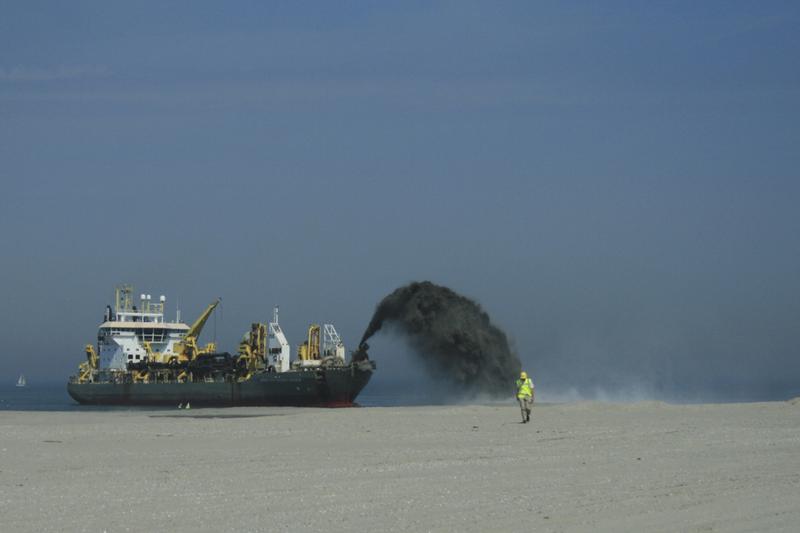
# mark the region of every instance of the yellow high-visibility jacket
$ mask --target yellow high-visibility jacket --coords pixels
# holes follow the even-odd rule
[[[519,379],[516,381],[517,393],[518,398],[528,397],[532,397],[534,388],[531,378],[524,379],[526,380]]]

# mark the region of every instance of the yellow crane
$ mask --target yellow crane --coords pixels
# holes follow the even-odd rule
[[[79,383],[85,383],[90,381],[93,373],[98,367],[99,359],[93,345],[87,343],[85,349],[87,360],[79,365]]]
[[[208,343],[202,348],[198,347],[197,340],[208,319],[214,310],[219,304],[221,300],[217,299],[209,305],[191,326],[185,335],[182,341],[174,344],[173,349],[175,354],[169,358],[168,362],[174,364],[191,361],[201,354],[208,353],[213,353],[216,349],[216,344],[212,342]]]
[[[249,379],[251,373],[260,368],[264,368],[267,350],[268,328],[267,324],[257,323],[252,323],[250,332],[246,333],[239,346],[238,355],[238,363],[240,367],[247,370],[246,374],[240,377],[240,382]]]

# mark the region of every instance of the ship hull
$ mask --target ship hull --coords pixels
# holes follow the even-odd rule
[[[367,362],[344,366],[282,372],[260,372],[245,381],[166,383],[84,383],[70,382],[67,386],[68,394],[80,404],[93,405],[173,406],[189,403],[193,406],[347,406],[352,404],[371,377],[374,366]]]

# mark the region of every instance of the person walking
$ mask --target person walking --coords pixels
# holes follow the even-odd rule
[[[534,386],[532,381],[528,376],[526,372],[522,371],[518,380],[516,380],[517,394],[517,398],[520,406],[523,423],[529,422],[531,410],[534,400]]]

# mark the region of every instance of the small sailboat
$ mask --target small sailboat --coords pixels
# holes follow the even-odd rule
[[[26,379],[24,375],[22,374],[21,374],[18,379],[18,380],[16,384],[17,387],[25,387],[26,385]]]

